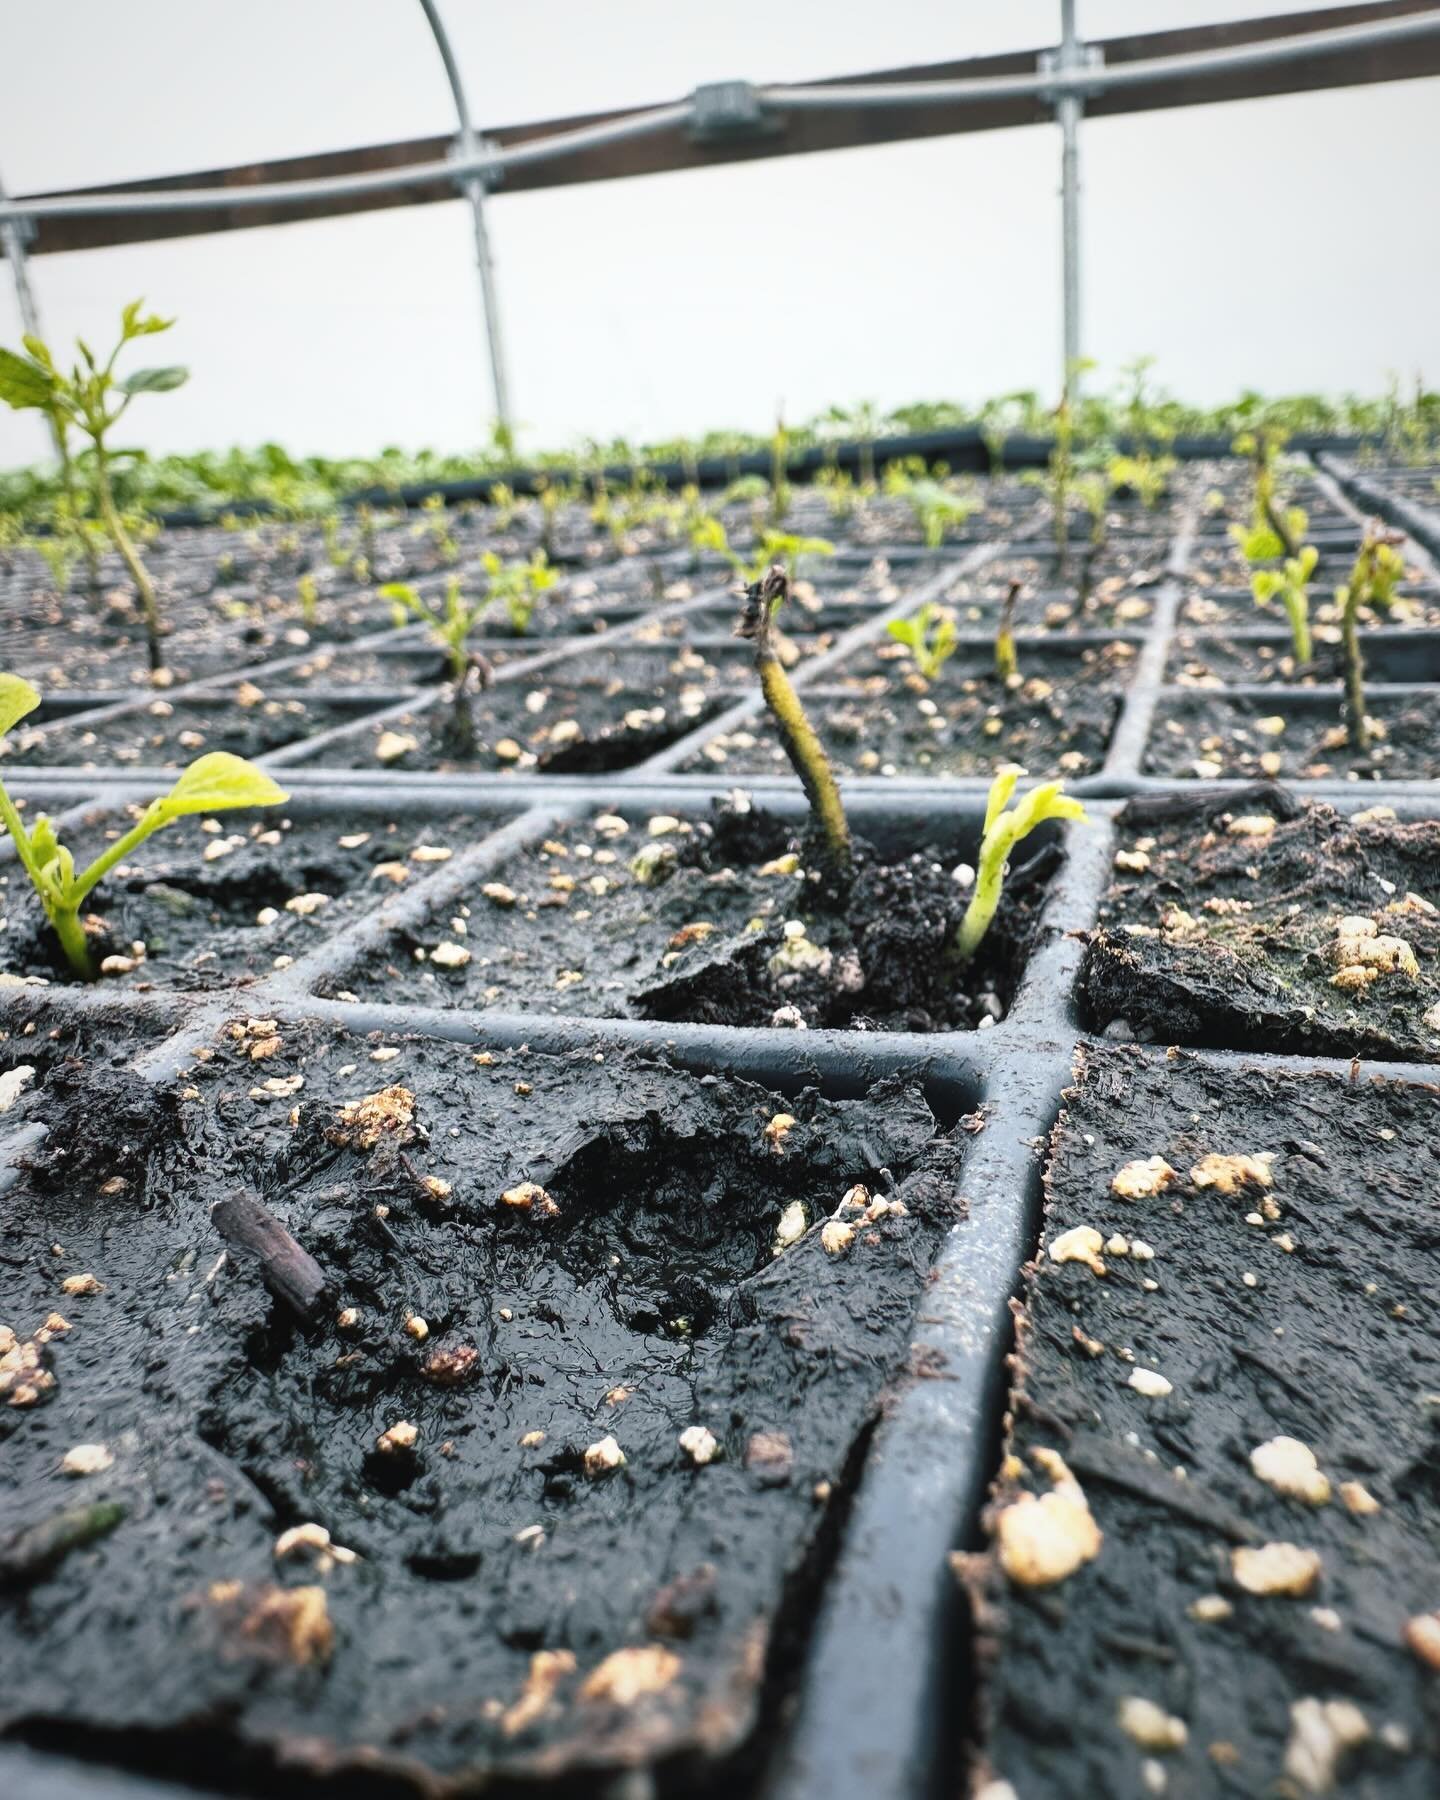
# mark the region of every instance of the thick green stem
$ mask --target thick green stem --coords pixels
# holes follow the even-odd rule
[[[97,595],[100,588],[100,564],[98,550],[91,536],[84,528],[83,516],[73,462],[70,453],[67,428],[63,417],[55,413],[52,418],[60,459],[63,488],[69,505],[72,520],[81,540],[87,568],[87,581],[91,596]]]
[[[757,648],[756,662],[764,696],[775,719],[785,751],[800,780],[830,858],[838,873],[849,874],[852,858],[850,835],[838,788],[829,760],[794,688],[768,641]]]
[[[47,907],[50,920],[66,958],[75,972],[84,980],[93,980],[96,974],[89,941],[78,917],[78,909],[53,906]]]
[[[974,892],[957,930],[954,945],[954,956],[961,961],[967,961],[974,955],[992,923],[1001,896],[1007,860],[1014,841],[1012,832],[1003,828],[987,834],[982,845]]]
[[[1308,597],[1303,589],[1286,588],[1283,598],[1291,629],[1294,654],[1297,664],[1308,664],[1313,658],[1313,648],[1309,624],[1308,607]]]
[[[149,663],[152,674],[164,667],[161,645],[161,624],[154,587],[124,526],[114,499],[105,451],[97,438],[96,445],[96,484],[102,516],[113,541],[137,589],[145,622]]]
[[[1001,608],[999,624],[995,641],[995,667],[997,678],[1005,683],[1018,674],[1018,662],[1013,629],[1014,611],[1021,584],[1017,581],[1012,581]]]
[[[1363,681],[1363,660],[1361,652],[1357,615],[1359,598],[1348,592],[1342,608],[1342,643],[1345,696],[1345,724],[1350,747],[1357,752],[1364,752],[1368,748],[1369,730],[1366,714]]]

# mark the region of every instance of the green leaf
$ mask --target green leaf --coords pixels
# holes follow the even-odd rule
[[[23,346],[31,358],[49,373],[55,373],[55,366],[49,347],[38,337],[28,333],[22,336]]]
[[[54,376],[37,362],[6,349],[0,349],[0,399],[14,409],[44,408],[50,405],[54,397],[56,385]]]
[[[16,722],[37,708],[41,703],[41,695],[30,683],[22,678],[10,673],[0,673],[0,737],[4,736]]]
[[[161,318],[157,315],[141,316],[141,309],[144,304],[143,299],[137,299],[123,307],[121,323],[122,339],[128,340],[145,335],[150,335],[170,329],[176,321]]]
[[[181,774],[169,794],[151,804],[160,824],[187,815],[245,807],[281,804],[290,798],[269,776],[244,759],[226,752],[212,752],[200,757]]]
[[[183,385],[188,379],[189,370],[180,366],[168,366],[142,369],[134,372],[121,380],[118,384],[122,391],[131,395],[146,392],[159,392],[172,391]]]

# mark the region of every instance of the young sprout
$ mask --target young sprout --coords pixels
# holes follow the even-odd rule
[[[447,578],[443,611],[434,607],[409,583],[388,583],[379,589],[380,597],[390,602],[397,625],[403,623],[407,613],[426,624],[445,653],[451,683],[449,712],[444,734],[449,753],[463,757],[474,753],[475,735],[472,701],[475,693],[486,685],[491,667],[481,655],[468,649],[468,641],[491,602],[492,593],[475,603],[465,599],[458,574]]]
[[[497,601],[503,605],[512,631],[521,637],[527,632],[541,593],[554,586],[558,578],[556,572],[549,567],[545,550],[536,550],[529,560],[504,561],[492,551],[485,552],[481,560],[489,582],[486,604]]]
[[[1012,579],[1001,606],[994,651],[994,665],[997,678],[1007,684],[1018,675],[1018,664],[1013,627],[1014,615],[1022,584],[1019,579]]]
[[[999,904],[1011,852],[1031,832],[1047,820],[1085,820],[1082,802],[1063,793],[1063,782],[1044,783],[1032,789],[1012,808],[1007,807],[1022,772],[1016,765],[1007,765],[996,774],[989,792],[974,892],[956,933],[953,948],[955,957],[962,962],[974,956],[992,923]]]
[[[934,681],[957,648],[958,640],[953,615],[934,601],[926,601],[912,618],[891,620],[887,628],[890,636],[908,648],[919,674],[927,681]]]
[[[766,529],[760,535],[760,540],[748,567],[736,562],[737,571],[743,568],[751,582],[760,580],[773,563],[783,563],[788,583],[794,583],[801,559],[805,557],[833,557],[836,553],[835,545],[827,539],[808,537]]]
[[[892,464],[887,470],[885,485],[886,492],[905,501],[910,507],[921,529],[926,546],[931,549],[940,548],[949,532],[961,530],[978,507],[978,498],[972,493],[959,493],[924,473],[924,464],[920,461],[920,474],[913,473],[901,464]]]
[[[776,561],[761,578],[744,589],[744,606],[734,634],[753,643],[764,698],[776,723],[784,750],[801,782],[810,808],[812,823],[833,877],[841,883],[848,881],[852,864],[851,840],[835,776],[825,752],[780,661],[772,630],[774,617],[790,593],[790,577],[783,565]]]
[[[1365,707],[1358,613],[1362,607],[1388,607],[1405,572],[1404,560],[1396,546],[1401,541],[1398,534],[1387,533],[1372,523],[1367,529],[1347,583],[1336,589],[1336,602],[1341,614],[1344,673],[1344,718],[1349,746],[1360,753],[1367,749],[1371,733]]]
[[[0,397],[15,409],[39,409],[54,423],[61,450],[62,473],[70,484],[66,429],[72,425],[90,441],[96,502],[103,522],[134,583],[142,607],[151,672],[163,668],[160,615],[155,590],[115,499],[109,435],[138,394],[172,391],[187,381],[188,371],[178,366],[143,368],[121,378],[114,373],[118,356],[132,340],[169,330],[175,321],[142,315],[142,300],[123,307],[119,342],[102,363],[82,338],[76,340],[80,358],[68,375],[62,374],[45,342],[28,334],[23,339],[25,355],[0,348]]]
[[[1112,488],[1127,490],[1139,498],[1145,511],[1153,510],[1168,490],[1169,481],[1176,467],[1176,459],[1171,455],[1154,456],[1147,450],[1140,450],[1133,454],[1113,456],[1107,465],[1106,473]]]
[[[1093,469],[1077,475],[1073,485],[1074,495],[1090,518],[1089,546],[1092,552],[1100,550],[1105,543],[1111,487],[1111,479],[1108,471]]]
[[[179,777],[168,794],[150,802],[134,826],[109,846],[83,871],[77,874],[72,853],[58,842],[52,822],[42,813],[28,830],[4,786],[0,782],[0,821],[13,839],[20,864],[34,887],[66,958],[75,973],[88,980],[96,976],[88,935],[80,917],[80,908],[99,882],[150,836],[183,816],[283,803],[290,797],[267,775],[243,759],[222,751],[197,758]],[[5,672],[0,675],[0,738],[39,705],[42,697],[28,681]]]
[[[1291,629],[1294,658],[1297,664],[1307,664],[1312,660],[1313,648],[1309,622],[1309,584],[1318,560],[1318,550],[1313,546],[1304,546],[1296,556],[1287,556],[1281,570],[1257,569],[1252,573],[1251,584],[1255,600],[1262,608],[1278,595],[1285,609]]]
[[[1254,563],[1299,556],[1308,520],[1304,508],[1283,505],[1280,501],[1278,459],[1287,435],[1276,427],[1262,427],[1239,434],[1231,445],[1235,453],[1251,459],[1253,488],[1251,524],[1247,527],[1232,526],[1230,536],[1236,541],[1247,561]]]
[[[296,586],[296,595],[303,622],[308,626],[313,625],[316,619],[319,594],[317,580],[313,573],[307,571],[298,578]]]
[[[453,564],[459,557],[459,547],[450,530],[444,497],[438,493],[427,496],[421,503],[421,511],[425,516],[421,523],[412,529],[416,535],[427,534],[442,563]]]
[[[1060,566],[1064,567],[1069,551],[1069,508],[1074,469],[1074,429],[1068,382],[1054,413],[1054,438],[1048,461],[1047,484],[1051,506],[1054,537]]]
[[[503,482],[496,482],[491,486],[489,499],[494,511],[494,524],[496,529],[502,532],[507,532],[511,529],[518,514],[519,503],[513,489]]]
[[[823,492],[832,518],[839,521],[849,518],[854,512],[857,496],[856,486],[850,474],[836,466],[827,465],[816,472],[813,484]]]
[[[777,416],[776,426],[771,442],[770,523],[778,532],[790,507],[791,493],[788,478],[789,434],[782,414]]]

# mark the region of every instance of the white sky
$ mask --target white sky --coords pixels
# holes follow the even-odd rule
[[[505,197],[489,206],[516,413],[530,447],[613,433],[650,437],[728,425],[768,430],[779,401],[795,419],[835,402],[981,397],[1020,385],[1054,388],[1059,360],[1058,130],[1036,127]],[[1157,355],[1159,380],[1188,399],[1219,401],[1242,388],[1380,391],[1389,374],[1440,376],[1440,211],[1432,201],[1440,128],[1436,79],[1092,122],[1083,138],[1086,348],[1108,371],[1136,352]],[[31,266],[47,337],[64,346],[77,331],[102,339],[124,300],[140,295],[182,323],[144,357],[191,364],[189,388],[136,403],[125,435],[157,451],[278,440],[297,450],[363,454],[388,443],[462,449],[485,435],[490,409],[467,212],[461,203],[37,259]],[[450,130],[454,117],[440,62],[416,0],[247,0],[242,9],[175,0],[6,0],[0,87],[0,171],[10,192],[114,181]],[[794,80],[1043,44],[1058,35],[1058,0],[863,0],[442,1],[480,126],[679,97],[707,79]],[[1281,11],[1282,0],[1080,0],[1081,31],[1094,37]],[[45,453],[35,416],[0,414],[0,467]],[[20,330],[7,272],[0,266],[0,343]]]

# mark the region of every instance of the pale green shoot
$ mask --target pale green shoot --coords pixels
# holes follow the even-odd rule
[[[1285,558],[1282,570],[1258,569],[1252,574],[1251,585],[1255,601],[1262,607],[1278,596],[1284,606],[1290,625],[1294,655],[1297,664],[1307,664],[1312,660],[1313,648],[1309,622],[1309,584],[1318,561],[1318,550],[1313,546],[1304,546],[1297,556]]]
[[[919,674],[927,681],[934,681],[957,648],[958,639],[953,615],[934,601],[926,601],[910,619],[891,620],[887,628],[890,636],[908,648]]]
[[[1086,820],[1082,802],[1063,793],[1063,782],[1038,784],[1013,807],[1008,806],[1022,772],[1016,765],[1007,765],[997,773],[990,788],[973,894],[956,934],[953,950],[957,960],[967,961],[975,954],[992,923],[1000,901],[1010,855],[1017,844],[1048,820]]]

